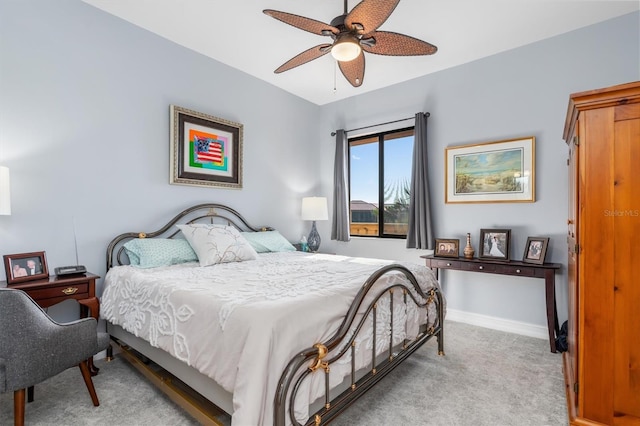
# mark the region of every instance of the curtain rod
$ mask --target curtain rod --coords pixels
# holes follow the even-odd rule
[[[349,130],[346,130],[345,133],[352,132],[352,131],[361,130],[369,128],[374,127],[385,125],[408,120],[413,119],[416,117],[414,116],[415,117],[411,117],[390,121],[381,123],[373,125],[367,126],[362,127]],[[427,117],[431,116],[429,112],[425,112],[426,117]],[[333,132],[332,131],[331,136],[335,136],[337,132]]]

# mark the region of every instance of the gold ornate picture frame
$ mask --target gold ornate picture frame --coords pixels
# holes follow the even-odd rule
[[[170,151],[170,183],[175,184],[197,186],[209,186],[238,189],[242,188],[242,165],[243,125],[227,120],[177,106],[171,104],[170,109],[171,124]]]

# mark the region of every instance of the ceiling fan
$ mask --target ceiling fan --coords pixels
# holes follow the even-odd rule
[[[392,32],[377,31],[378,27],[386,21],[396,7],[400,0],[363,0],[348,13],[348,0],[344,0],[344,14],[336,17],[328,24],[316,20],[285,12],[268,9],[262,11],[267,15],[300,29],[319,35],[328,36],[333,39],[333,43],[324,43],[311,48],[295,56],[276,69],[274,73],[281,73],[323,56],[330,52],[338,62],[340,70],[352,86],[357,87],[361,86],[364,78],[365,64],[364,52],[382,55],[403,56],[430,55],[436,53],[437,47],[431,44],[409,36]]]

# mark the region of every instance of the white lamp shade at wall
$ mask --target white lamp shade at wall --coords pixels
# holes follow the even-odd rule
[[[10,179],[9,168],[0,165],[0,215],[11,215],[11,208],[10,185]]]
[[[328,220],[328,214],[327,201],[326,197],[304,197],[302,200],[302,219],[315,221],[320,220]]]

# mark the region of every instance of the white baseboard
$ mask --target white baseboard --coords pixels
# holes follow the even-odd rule
[[[494,317],[452,309],[447,309],[446,314],[446,320],[449,320],[492,329],[508,332],[531,337],[548,340],[548,331],[546,327],[538,325],[500,318]]]

